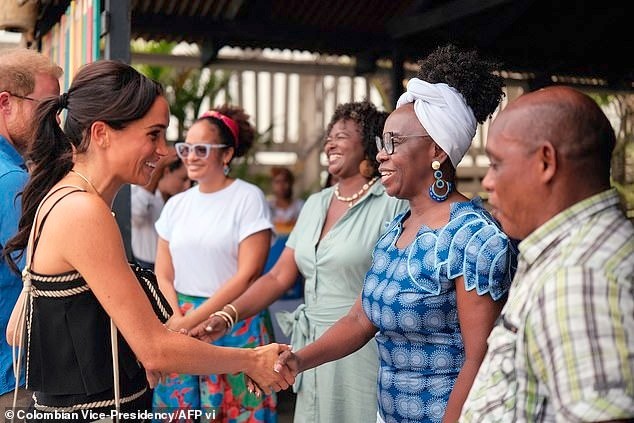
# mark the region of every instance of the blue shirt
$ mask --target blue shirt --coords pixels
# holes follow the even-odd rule
[[[503,300],[509,288],[516,259],[510,241],[483,206],[478,197],[471,201],[451,204],[450,219],[446,226],[433,230],[423,225],[413,242],[402,250],[395,245],[402,231],[402,224],[408,213],[398,216],[375,246],[372,265],[366,276],[362,293],[362,305],[367,316],[379,330],[376,336],[380,359],[378,382],[379,411],[385,422],[441,422],[451,390],[464,362],[464,349],[457,309],[455,278],[463,276],[466,290],[475,290],[480,295],[489,295],[495,300]]]
[[[23,189],[28,179],[28,173],[23,159],[11,143],[5,138],[0,135],[0,247],[4,248],[7,241],[17,233],[18,224],[21,213],[21,197],[17,196]],[[3,258],[0,262],[0,395],[14,390],[15,386],[12,365],[12,353],[11,348],[6,341],[5,335],[10,315],[16,302],[22,287],[21,277],[12,272]],[[21,270],[24,265],[24,257],[18,262],[18,266]]]

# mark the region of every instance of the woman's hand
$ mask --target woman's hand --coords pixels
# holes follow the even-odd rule
[[[289,349],[279,354],[274,366],[274,371],[279,374],[291,385],[299,372],[298,370],[300,365],[300,358]],[[259,397],[262,391],[261,387],[250,378],[247,375],[247,385],[249,392],[255,393],[255,395]]]
[[[220,317],[212,315],[210,318],[196,326],[189,331],[190,336],[195,337],[205,342],[210,343],[220,338],[226,334],[228,329],[226,321]]]
[[[189,333],[189,323],[187,317],[179,314],[175,314],[170,317],[170,319],[166,322],[166,326],[172,331],[182,333]]]
[[[278,358],[279,354],[285,351],[290,351],[291,347],[290,345],[272,343],[268,345],[254,348],[254,358],[251,366],[245,373],[256,385],[261,390],[266,394],[286,389],[295,382],[295,377],[288,369],[283,368],[278,372],[274,370],[274,366]]]
[[[161,373],[157,371],[152,371],[145,369],[146,374],[146,378],[151,389],[155,388],[161,381],[162,377]]]
[[[279,356],[274,366],[274,371],[278,372],[288,371],[294,379],[299,372],[301,365],[300,357],[291,350],[283,351]]]

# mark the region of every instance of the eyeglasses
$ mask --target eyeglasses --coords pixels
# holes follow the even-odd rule
[[[211,149],[218,149],[228,147],[228,145],[224,144],[218,144],[200,143],[192,144],[181,142],[175,144],[176,153],[182,160],[186,159],[190,154],[191,151],[193,151],[196,157],[202,159],[206,159],[209,155]]]
[[[38,102],[38,104],[41,100],[26,96],[17,95],[7,91],[11,96],[25,100],[36,102]]]
[[[422,137],[427,137],[431,138],[431,136],[426,134],[424,135],[401,135],[395,136],[393,132],[384,132],[382,137],[376,136],[375,138],[378,151],[383,150],[389,155],[393,155],[395,146],[403,143],[405,138]]]

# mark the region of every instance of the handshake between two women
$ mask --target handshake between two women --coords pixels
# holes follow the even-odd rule
[[[258,359],[253,363],[252,370],[246,372],[248,390],[258,396],[287,389],[294,383],[300,367],[299,358],[292,350],[292,346],[284,344],[272,343],[254,348],[257,353]],[[212,315],[209,319],[190,330],[187,334],[204,342],[210,343],[216,341],[227,333],[229,329],[221,317]]]

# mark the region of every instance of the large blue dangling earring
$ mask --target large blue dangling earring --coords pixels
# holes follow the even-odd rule
[[[429,188],[429,196],[434,200],[438,202],[445,201],[452,190],[453,186],[450,181],[446,181],[442,179],[443,175],[440,169],[440,163],[438,160],[434,160],[431,165],[431,166],[434,171],[434,175],[435,181]],[[440,194],[435,189],[444,190],[444,193]]]
[[[230,172],[230,168],[228,164],[225,164],[223,168],[223,172],[224,176],[228,176],[228,175]]]

